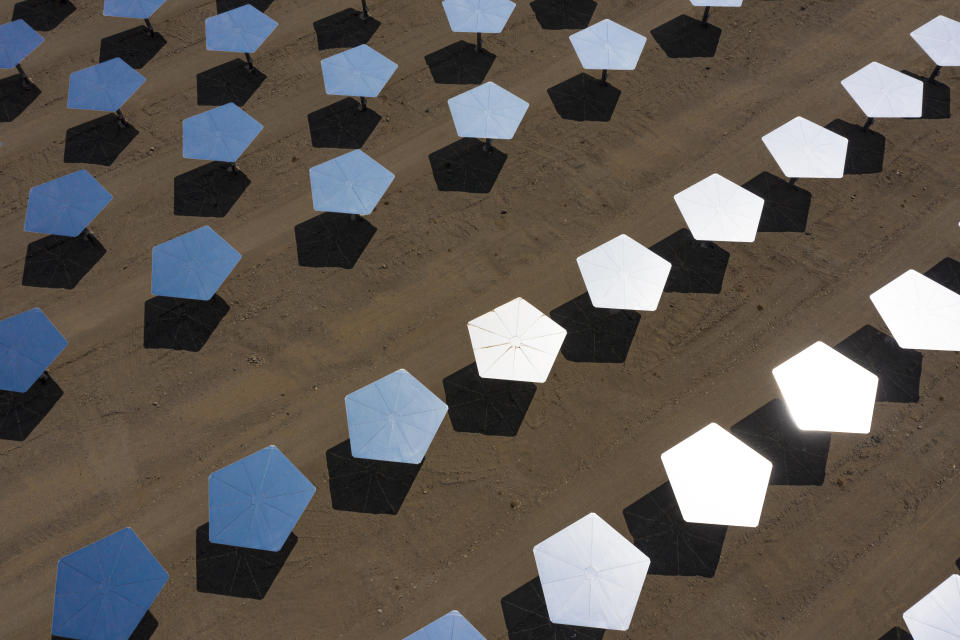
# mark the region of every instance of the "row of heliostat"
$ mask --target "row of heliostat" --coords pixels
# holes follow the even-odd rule
[[[534,551],[551,619],[555,622],[624,630],[629,624],[649,562],[644,554],[592,513],[537,546]],[[771,463],[713,423],[663,454],[662,459],[686,521],[746,526],[757,525]],[[277,449],[270,447],[210,475],[210,539],[214,542],[276,551],[290,533],[315,489]],[[352,452],[356,457],[420,463],[446,411],[446,405],[402,369],[346,397]],[[877,377],[820,342],[774,369],[774,376],[799,428],[866,433],[870,428]],[[467,324],[482,377],[541,382],[546,379],[565,335],[563,328],[519,298]],[[960,317],[960,297],[912,270],[870,296],[902,348],[955,349]],[[624,235],[577,258],[592,301],[597,307],[655,310],[671,265]],[[209,300],[241,257],[207,226],[154,248],[153,291],[157,294]],[[84,563],[108,553],[135,568],[142,601],[156,597],[167,575],[127,529],[63,558],[59,567],[53,631],[64,635],[80,633],[80,625],[96,623],[77,616],[72,595],[99,586]],[[692,234],[699,239],[748,241],[754,238],[763,203],[758,197],[715,175],[675,196]],[[32,189],[26,229],[72,235],[80,234],[111,197],[84,171]],[[32,385],[67,343],[38,309],[0,321],[0,342],[8,347],[0,384],[18,392]],[[847,140],[805,120],[797,118],[763,138],[787,177],[842,177]],[[318,210],[370,213],[393,177],[361,152],[353,152],[311,170],[315,203],[317,194],[314,170],[329,184],[318,191],[336,196]],[[918,117],[923,84],[874,62],[843,82],[868,117]],[[204,138],[214,139],[207,147],[232,157],[204,158],[234,162],[247,145],[222,133],[243,129],[245,114],[232,104],[184,121],[184,149]],[[476,137],[511,137],[526,108],[510,118],[488,108],[499,87],[489,83],[467,94],[488,91],[467,119],[487,127]],[[956,23],[941,16],[913,34],[922,43],[924,29],[948,44],[956,43]],[[422,630],[474,629],[455,611]],[[610,594],[607,602],[593,602],[582,593],[599,580]],[[616,558],[616,568],[585,551],[590,540],[602,540],[604,559]],[[383,68],[379,55],[359,48],[348,51],[355,60],[374,60]],[[938,66],[956,65],[952,58],[932,55]],[[929,597],[942,597],[951,584],[945,583]],[[607,24],[605,33],[618,33]]]
[[[558,624],[624,630],[628,629],[651,560],[597,515],[591,513],[535,546],[533,551],[550,620]],[[772,467],[769,461],[714,422],[663,453],[661,458],[684,520],[695,523],[750,527],[758,525]],[[795,424],[800,430],[869,433],[879,377],[824,343],[816,342],[771,371]],[[518,299],[469,324],[480,375],[542,382],[556,356],[566,331],[522,300]],[[869,296],[901,349],[960,351],[960,295],[911,269]],[[671,264],[623,234],[577,259],[594,307],[653,311],[657,307]],[[692,235],[699,240],[753,241],[764,205],[762,199],[716,174],[674,196]],[[790,178],[842,178],[848,140],[803,118],[796,118],[762,139],[785,175]],[[875,117],[921,118],[924,83],[874,61],[841,82],[865,114],[868,128]],[[960,575],[953,574],[906,611],[903,618],[915,640],[942,640],[960,637]],[[936,63],[930,81],[942,66],[960,66],[960,23],[940,15],[911,34]],[[483,636],[455,609],[405,640],[429,640],[434,637],[483,640]]]

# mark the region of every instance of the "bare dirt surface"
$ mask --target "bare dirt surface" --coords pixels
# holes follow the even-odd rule
[[[427,155],[457,140],[445,100],[468,87],[435,83],[423,57],[461,39],[449,31],[438,0],[370,0],[380,26],[368,43],[401,65],[372,108],[383,117],[363,148],[398,176],[370,220],[377,230],[353,269],[299,267],[294,226],[313,218],[307,168],[343,151],[312,147],[307,115],[341,99],[323,94],[319,51],[312,23],[350,6],[340,1],[276,0],[266,11],[281,24],[254,58],[266,79],[243,107],[266,127],[239,163],[251,183],[225,217],[174,216],[174,178],[202,164],[181,158],[180,121],[199,112],[196,75],[234,58],[203,47],[203,20],[217,11],[213,1],[169,0],[153,18],[167,44],[141,70],[148,80],[123,111],[139,132],[111,166],[64,162],[66,131],[101,114],[66,110],[67,75],[99,60],[99,41],[138,23],[101,16],[101,2],[74,0],[76,8],[24,63],[42,93],[15,120],[0,124],[0,316],[40,305],[71,343],[50,370],[64,395],[25,441],[0,440],[0,637],[13,640],[48,637],[58,557],[130,525],[171,574],[154,606],[155,638],[398,639],[456,607],[490,640],[509,637],[501,599],[537,577],[531,546],[592,510],[630,537],[623,510],[666,482],[659,454],[712,420],[728,428],[778,396],[770,369],[817,339],[834,345],[867,324],[886,330],[867,295],[910,267],[924,272],[946,257],[960,258],[959,119],[880,120],[872,128],[887,138],[882,172],[798,183],[813,196],[804,232],[761,233],[753,244],[724,246],[730,256],[720,293],[666,293],[657,312],[643,314],[624,363],[557,362],[514,437],[457,432],[446,419],[396,516],[333,510],[325,452],[347,439],[343,395],[402,366],[444,398],[443,379],[473,362],[465,322],[518,295],[549,312],[585,292],[574,257],[623,232],[650,247],[684,226],[671,195],[716,171],[741,184],[776,167],[759,138],[797,114],[823,124],[838,118],[860,124],[862,115],[839,81],[871,60],[925,75],[932,65],[907,34],[931,17],[956,10],[955,0],[747,0],[741,9],[715,10],[711,20],[724,31],[715,58],[668,58],[652,37],[635,72],[611,72],[609,81],[622,92],[609,123],[561,120],[546,90],[581,72],[564,30],[543,30],[527,2],[520,2],[503,35],[484,38],[496,59],[487,77],[532,103],[515,139],[495,144],[509,157],[490,194],[438,191]],[[604,638],[877,639],[901,622],[901,612],[953,571],[960,552],[960,448],[957,353],[925,352],[917,402],[878,402],[871,436],[833,435],[821,485],[770,486],[759,528],[728,530],[713,577],[649,575],[630,629]],[[268,444],[276,444],[319,488],[295,531],[298,541],[264,599],[237,598],[197,591],[196,530],[207,521],[207,474]],[[210,224],[244,255],[218,294],[230,309],[200,352],[144,348],[144,302],[150,298],[150,248],[202,224]],[[107,252],[73,290],[22,286],[26,246],[37,238],[21,231],[29,187],[79,168],[88,168],[115,197],[91,228]],[[592,19],[609,17],[644,33],[691,9],[684,0],[602,1]],[[944,69],[938,80],[960,89],[960,71]]]

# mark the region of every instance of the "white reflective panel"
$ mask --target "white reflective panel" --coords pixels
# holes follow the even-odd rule
[[[468,329],[480,377],[518,381],[544,382],[547,378],[567,333],[565,329],[522,298],[517,298],[469,322]]]
[[[872,62],[840,82],[868,118],[918,118],[922,116],[924,83],[919,80],[877,62]]]
[[[763,199],[733,182],[717,174],[712,175],[675,195],[674,198],[693,237],[698,240],[714,241],[751,242],[755,239],[764,204]]]
[[[577,261],[593,307],[632,310],[656,310],[672,266],[669,262],[626,235],[621,235],[578,257]]]
[[[855,433],[869,433],[879,380],[876,375],[822,342],[818,341],[773,369],[772,372],[793,420],[799,429],[804,430]]]
[[[937,66],[960,66],[960,22],[944,16],[937,17],[915,30],[910,35],[926,53]]]
[[[771,463],[747,445],[715,423],[711,423],[662,454],[661,458],[684,520],[688,522],[735,526],[756,527],[759,521],[772,467]]]
[[[762,140],[785,176],[791,178],[842,178],[844,169],[848,140],[844,137],[799,116],[764,136]]]
[[[953,574],[904,613],[903,618],[914,640],[960,640],[960,575]]]
[[[550,619],[553,623],[614,630],[625,630],[629,627],[650,563],[649,558],[596,514],[591,513],[533,547],[533,551]]]
[[[631,70],[635,68],[646,42],[646,37],[611,20],[605,19],[584,29],[571,34],[569,38],[584,69]]]
[[[869,297],[900,347],[906,349],[960,351],[960,295],[914,270],[909,270],[875,292]]]

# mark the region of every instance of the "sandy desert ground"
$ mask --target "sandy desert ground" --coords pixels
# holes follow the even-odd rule
[[[529,2],[521,1],[503,34],[484,38],[495,59],[486,76],[532,103],[515,139],[494,144],[507,160],[488,194],[440,190],[428,157],[458,140],[445,101],[469,86],[436,83],[424,57],[470,36],[450,33],[438,0],[370,0],[378,26],[368,43],[401,65],[372,108],[381,118],[362,148],[398,175],[369,222],[347,223],[312,211],[307,169],[344,151],[313,146],[310,115],[341,100],[324,94],[319,61],[339,48],[319,49],[314,23],[352,6],[341,0],[276,0],[265,10],[281,24],[254,58],[264,80],[243,106],[266,127],[239,163],[249,183],[225,215],[223,173],[189,174],[204,163],[181,158],[180,121],[214,103],[224,84],[203,74],[235,58],[203,47],[203,20],[218,10],[213,0],[169,0],[153,17],[164,44],[140,69],[148,81],[123,109],[138,133],[109,165],[119,134],[108,127],[109,144],[92,145],[84,124],[103,114],[66,109],[67,75],[100,60],[101,40],[138,26],[136,21],[102,17],[100,1],[72,0],[74,7],[23,64],[41,91],[12,121],[0,122],[0,316],[40,305],[71,343],[49,371],[62,394],[26,439],[6,431],[0,446],[0,637],[17,640],[49,635],[57,558],[130,525],[171,575],[141,629],[140,638],[400,639],[451,609],[461,610],[488,639],[599,638],[586,630],[551,628],[542,616],[531,546],[589,512],[596,512],[655,559],[630,630],[602,638],[877,640],[903,625],[901,613],[953,571],[960,552],[960,358],[951,352],[902,353],[879,333],[888,331],[867,296],[909,267],[923,272],[960,253],[959,118],[877,121],[872,130],[886,139],[881,165],[870,135],[853,174],[838,180],[800,180],[809,200],[764,173],[780,174],[759,138],[797,114],[822,124],[864,120],[839,80],[872,60],[923,75],[933,66],[907,34],[939,13],[957,12],[955,0],[755,0],[711,14],[722,34],[714,57],[671,58],[652,37],[635,72],[610,73],[619,97],[609,122],[562,119],[547,90],[581,73],[564,29],[543,29]],[[319,488],[276,568],[276,558],[244,557],[243,572],[203,543],[209,473],[268,444],[276,444]],[[677,523],[659,454],[712,420],[766,448],[776,467],[758,528],[690,528]],[[882,372],[872,434],[776,440],[784,421],[770,369],[817,339],[844,348]],[[343,395],[402,366],[454,407],[418,471],[360,465],[346,458]],[[147,314],[151,246],[208,223],[244,255],[204,317],[223,318],[199,351],[151,348],[171,339]],[[59,276],[24,258],[37,236],[21,231],[29,187],[80,168],[88,168],[115,197],[90,229],[106,251],[72,289],[31,286]],[[465,322],[518,295],[567,323],[572,335],[546,384],[478,387]],[[589,311],[574,257],[622,232],[676,256],[672,285],[656,312],[606,314]],[[672,195],[713,172],[766,189],[776,201],[753,244],[699,244],[686,239]],[[599,0],[592,19],[609,17],[646,34],[680,15],[699,17],[685,0]],[[930,91],[929,115],[944,116],[950,88],[960,87],[960,71],[946,68]],[[4,21],[37,5],[5,1],[0,16]],[[958,273],[948,261],[934,273],[956,287]],[[2,79],[0,87],[8,111],[14,86]],[[330,237],[342,244],[331,261]]]

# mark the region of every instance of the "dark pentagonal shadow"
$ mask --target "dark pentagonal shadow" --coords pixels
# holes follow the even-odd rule
[[[585,73],[581,73],[546,90],[559,116],[564,119],[579,121],[598,121],[605,122],[611,119],[621,93],[619,89],[613,86]]]
[[[713,577],[718,566],[727,529],[726,526],[685,522],[680,512],[671,486],[669,482],[661,485],[636,502],[625,508],[623,514],[628,528],[636,546],[651,559],[649,573],[656,575]]]
[[[149,640],[157,629],[159,625],[158,622],[149,609],[129,637],[129,640]],[[64,637],[52,635],[50,640],[71,640]]]
[[[36,31],[48,31],[54,29],[77,9],[69,0],[23,0],[14,5],[11,21],[22,19],[26,22]]]
[[[688,229],[681,229],[653,245],[650,249],[671,263],[672,267],[664,290],[668,292],[691,293],[708,293],[715,294],[720,292],[730,254],[713,242],[695,240]]]
[[[23,286],[70,289],[74,288],[105,254],[106,250],[92,233],[75,237],[57,236],[53,235],[44,237],[29,244],[27,249],[22,280]]]
[[[19,75],[15,75],[0,79],[0,122],[11,122],[19,116],[41,93],[40,89],[35,85],[31,83],[24,85]]]
[[[339,510],[372,514],[397,514],[411,487],[422,465],[355,458],[351,452],[349,439],[325,451],[329,478],[329,485],[333,509]]]
[[[349,48],[367,43],[380,26],[380,22],[373,17],[369,17],[364,20],[360,11],[348,8],[326,17],[313,23],[318,43],[318,49],[322,50],[334,48]]]
[[[942,260],[923,274],[936,282],[956,293],[960,294],[960,262],[948,257]]]
[[[264,598],[298,541],[297,536],[291,533],[280,550],[274,552],[212,543],[209,539],[209,522],[196,529],[196,567],[197,591],[243,598],[260,599]]]
[[[56,383],[48,373],[40,378],[25,393],[18,393],[6,391],[0,391],[0,439],[22,441],[26,439],[34,429],[38,426],[63,395],[63,391]]]
[[[928,81],[927,77],[915,74],[906,70],[901,70],[904,74],[924,82],[922,117],[924,119],[945,119],[950,117],[951,97],[950,86],[937,81]]]
[[[913,640],[913,636],[907,631],[899,627],[892,628],[877,640]]]
[[[879,377],[876,401],[883,402],[912,403],[919,401],[919,391],[922,368],[922,352],[910,349],[902,349],[892,337],[867,324],[835,346],[836,350],[875,374]]]
[[[455,431],[501,436],[516,436],[536,392],[536,385],[532,383],[483,378],[478,374],[477,365],[473,363],[446,377],[443,383],[451,423]]]
[[[240,106],[244,105],[262,84],[266,78],[265,74],[255,68],[251,70],[245,61],[238,58],[197,74],[197,105],[219,106],[232,102]]]
[[[242,195],[251,182],[247,176],[241,171],[234,172],[229,170],[227,163],[213,162],[174,177],[174,214],[184,216],[219,217],[225,216]]]
[[[765,200],[758,231],[763,232],[805,232],[812,196],[809,192],[768,172],[763,172],[741,186]]]
[[[487,193],[491,191],[507,159],[508,155],[492,147],[485,149],[479,140],[472,138],[462,138],[451,144],[430,154],[429,159],[436,184],[440,191],[457,191],[471,193]]]
[[[731,433],[740,439],[772,463],[773,467],[770,479],[770,485],[822,485],[825,478],[825,471],[831,438],[828,432],[803,431],[797,428],[782,400],[776,398],[750,414],[731,427]]]
[[[555,624],[550,621],[541,583],[538,576],[502,598],[501,606],[509,640],[603,640],[604,629]]]
[[[381,120],[381,116],[375,111],[369,108],[361,110],[359,102],[352,98],[345,98],[307,115],[312,145],[319,148],[332,148],[355,149],[361,148]]]
[[[589,26],[590,22],[598,3],[593,0],[533,0],[530,4],[536,19],[543,30],[583,29]]]
[[[722,29],[714,25],[697,20],[687,15],[681,15],[651,30],[651,35],[669,58],[713,57],[716,52],[721,35]]]
[[[459,41],[425,56],[425,60],[436,83],[445,84],[479,84],[483,82],[493,63],[496,58],[494,54],[484,50],[477,52],[476,46],[464,41]]]
[[[827,124],[826,128],[848,139],[848,144],[844,170],[844,174],[859,174],[878,173],[882,171],[885,147],[885,137],[878,132],[871,129],[864,129],[862,125],[853,124],[842,120],[837,119]]]
[[[588,294],[585,293],[550,311],[550,317],[568,331],[561,347],[561,352],[566,359],[575,362],[616,363],[625,362],[641,317],[637,311],[598,308],[594,307]]]
[[[119,56],[132,67],[138,69],[143,67],[162,49],[166,42],[163,36],[156,32],[150,33],[145,26],[138,26],[128,30],[112,35],[101,40],[99,61],[103,62]]]
[[[306,267],[333,267],[347,269],[353,268],[377,231],[376,227],[364,217],[347,214],[329,212],[321,214],[299,224],[294,227],[298,257],[298,265]]]
[[[125,127],[118,126],[118,119],[113,115],[105,115],[67,130],[65,138],[64,163],[86,163],[110,166],[139,133],[135,127],[129,124]]]
[[[145,302],[144,324],[144,347],[198,352],[205,344],[229,310],[229,306],[218,294],[208,301],[199,301],[159,296],[150,299]]]
[[[250,4],[262,12],[266,12],[268,8],[272,5],[273,0],[216,0],[217,14],[222,13],[237,8],[246,4]]]

